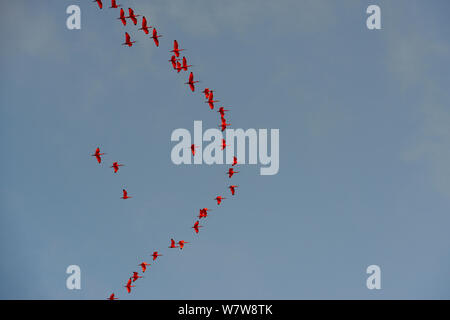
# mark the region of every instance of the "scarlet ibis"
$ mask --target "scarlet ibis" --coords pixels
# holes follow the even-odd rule
[[[143,262],[137,266],[141,266],[142,270],[142,273],[146,273],[145,272],[147,268],[147,266],[150,266],[151,264],[144,262]]]
[[[110,167],[114,169],[114,173],[117,173],[119,169],[120,166],[125,166],[122,164],[117,163],[119,162],[113,162],[113,165]]]
[[[191,146],[192,155],[195,156],[195,149],[199,147],[197,145],[196,147],[193,143]]]
[[[119,6],[116,2],[116,0],[111,0],[111,6],[108,8],[117,8],[122,6],[120,4]]]
[[[125,27],[127,22],[126,20],[125,13],[123,8],[121,8],[120,13],[120,17],[116,19],[122,20],[121,21],[122,23]]]
[[[143,30],[147,35],[149,32],[149,28],[150,28],[152,27],[147,25],[147,21],[145,16],[143,16],[142,19],[142,27],[137,30]]]
[[[126,190],[124,188],[123,191],[123,197],[120,198],[123,199],[128,199],[133,197],[128,196],[128,194]]]
[[[201,81],[194,81],[194,76],[192,72],[191,72],[189,76],[189,81],[184,84],[189,84],[191,91],[194,92],[195,90],[195,86],[194,84],[199,82]]]
[[[189,65],[187,64],[187,60],[183,55],[182,62],[182,68],[184,71],[188,71],[188,68],[193,66],[194,65]]]
[[[232,166],[234,166],[238,164],[237,159],[236,155],[235,157],[234,155],[233,160]]]
[[[173,69],[177,69],[177,64],[176,64],[178,60],[173,54],[171,58],[171,59],[168,61],[172,63]]]
[[[222,118],[221,126],[220,124],[219,127],[220,127],[222,132],[226,129],[227,126],[231,125],[230,123],[226,123],[226,122],[225,118]],[[223,146],[222,144],[222,151],[225,147],[224,144]]]
[[[125,33],[125,42],[121,45],[129,45],[127,46],[132,47],[133,43],[137,42],[135,41],[131,41],[131,39],[130,35],[126,32]]]
[[[204,208],[202,209],[200,209],[198,218],[200,219],[202,218],[206,218],[208,213],[208,211],[212,211],[212,209]]]
[[[159,47],[159,42],[158,38],[161,37],[162,37],[162,35],[158,35],[157,32],[156,28],[153,28],[153,33],[152,37],[149,38],[153,39],[156,46]]]
[[[218,196],[214,199],[216,200],[218,205],[220,205],[222,201],[223,200],[227,198],[220,196]]]
[[[192,227],[198,235],[199,231],[199,228],[204,227],[199,225],[199,221],[196,221],[193,227]]]
[[[130,18],[133,22],[135,26],[137,23],[137,18],[135,18],[141,15],[135,15],[133,10],[132,8],[128,8],[129,14],[129,16],[125,18]]]
[[[127,283],[124,287],[126,287],[129,294],[131,291],[131,287],[135,287],[136,286],[132,285],[131,286],[132,280],[130,277]]]
[[[189,242],[182,240],[181,240],[178,242],[180,249],[184,249],[183,248],[186,243],[190,243]]]
[[[227,173],[230,179],[232,177],[233,175],[234,174],[240,172],[238,171],[234,171],[233,168],[229,168],[228,172]]]
[[[113,293],[106,299],[111,300],[116,300],[119,298],[116,298],[114,293]]]
[[[205,94],[205,99],[207,99],[208,101],[209,96],[209,92],[210,92],[209,88],[206,88],[201,92]]]
[[[231,192],[232,195],[235,195],[235,188],[239,188],[238,187],[237,185],[230,185],[229,188]]]
[[[95,156],[99,164],[100,162],[101,164],[101,155],[105,155],[107,153],[100,153],[100,150],[98,146],[94,154],[90,155],[93,156]]]
[[[159,252],[155,251],[154,251],[152,255],[153,259],[154,262],[156,260],[158,256],[163,256],[157,253]]]
[[[223,108],[225,107],[220,107],[218,111],[216,112],[219,112],[222,118],[223,117],[224,117],[226,111],[230,111],[226,109]]]
[[[133,272],[133,274],[132,279],[134,283],[137,279],[142,278],[144,277],[138,275],[138,272]]]
[[[92,2],[97,2],[98,5],[101,10],[103,6],[103,5],[101,0],[95,0]]]
[[[183,68],[180,62],[178,60],[176,63],[176,69],[178,73],[183,69]]]
[[[213,92],[211,89],[209,93],[208,100],[205,102],[209,104],[211,110],[214,109],[214,104],[215,102],[219,102],[219,100],[214,100],[214,97]]]
[[[177,58],[178,56],[179,58],[179,55],[180,51],[184,51],[184,49],[179,49],[178,43],[177,40],[174,40],[174,49],[169,52],[173,52]]]
[[[222,143],[221,150],[224,150],[225,149],[227,145],[225,139],[222,139]]]
[[[174,244],[176,244],[174,239],[171,239],[171,246],[170,244],[169,248],[177,248],[179,247]]]

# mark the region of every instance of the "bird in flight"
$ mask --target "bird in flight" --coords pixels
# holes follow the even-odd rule
[[[141,15],[135,15],[133,10],[132,8],[128,8],[129,14],[129,16],[125,18],[129,18],[133,21],[134,25],[137,25],[137,18],[135,18]]]
[[[113,162],[113,165],[110,167],[114,169],[114,173],[117,173],[119,169],[120,166],[125,166],[122,164],[117,163],[119,162]]]
[[[94,154],[90,155],[93,156],[95,156],[99,164],[100,162],[101,164],[101,155],[105,155],[107,153],[100,153],[100,150],[98,146]]]
[[[235,157],[234,155],[233,160],[232,166],[234,166],[238,164],[237,159],[236,155]]]
[[[174,56],[176,55],[172,55],[171,59],[168,61],[172,63],[173,69],[177,70],[177,63],[178,59]]]
[[[222,201],[223,200],[227,198],[220,196],[218,196],[214,199],[216,200],[218,205],[220,205]]]
[[[181,240],[178,242],[180,249],[184,249],[183,248],[186,243],[190,243],[189,242],[182,240]]]
[[[143,30],[145,34],[149,34],[149,28],[150,28],[152,27],[147,25],[147,21],[145,16],[143,16],[142,19],[142,27],[137,30]]]
[[[220,107],[218,111],[216,112],[219,112],[222,118],[224,117],[226,111],[230,111],[226,109],[223,108],[225,107]]]
[[[179,48],[177,40],[174,40],[174,43],[173,50],[169,51],[174,53],[176,57],[180,57],[179,56],[180,51],[184,51],[184,49],[179,49]]]
[[[230,123],[226,123],[226,119],[222,117],[221,120],[221,124],[218,126],[220,127],[222,132],[227,128],[227,126],[231,125]],[[222,151],[225,148],[224,145]]]
[[[229,168],[228,172],[227,173],[230,179],[232,177],[233,175],[234,174],[240,172],[238,171],[234,171],[233,168]]]
[[[103,6],[103,5],[101,0],[95,0],[92,2],[97,2],[98,5],[101,10]]]
[[[194,76],[192,72],[191,72],[189,76],[189,81],[184,84],[189,84],[191,91],[194,92],[195,90],[195,85],[193,84],[200,82],[198,81],[194,81]]]
[[[138,275],[138,272],[133,272],[133,274],[132,278],[133,282],[134,282],[140,278],[144,278],[143,277]]]
[[[114,293],[113,293],[106,299],[111,300],[116,300],[119,298],[116,298]]]
[[[156,46],[159,47],[159,42],[158,38],[161,37],[162,37],[162,35],[158,35],[157,32],[156,28],[153,28],[153,32],[152,37],[149,38],[153,39]]]
[[[128,199],[133,197],[128,196],[128,194],[126,190],[124,188],[123,191],[123,197],[122,195],[121,199]]]
[[[211,91],[213,90],[209,91],[208,100],[204,103],[208,103],[211,110],[214,109],[214,104],[215,102],[219,102],[219,100],[214,100],[213,91]]]
[[[127,23],[124,10],[125,9],[121,8],[120,13],[120,17],[116,19],[122,20],[121,21],[122,23],[125,27]]]
[[[230,190],[232,195],[235,195],[235,189],[239,187],[236,185],[230,185],[229,188]]]
[[[222,139],[222,143],[221,150],[224,150],[225,149],[227,145],[225,139]]]
[[[127,292],[129,293],[131,292],[131,288],[136,286],[132,285],[131,286],[132,280],[130,277],[127,283],[124,287],[127,288]]]
[[[192,227],[198,235],[199,231],[199,228],[204,227],[199,225],[199,221],[196,221],[193,227]]]
[[[125,33],[125,42],[121,45],[126,45],[130,47],[132,47],[133,43],[137,42],[135,41],[131,41],[131,39],[130,35],[126,32]]]
[[[142,273],[146,273],[145,272],[147,268],[147,266],[150,266],[151,264],[144,262],[143,262],[137,266],[141,266],[142,270]]]
[[[199,147],[197,145],[196,147],[193,143],[191,146],[191,151],[193,156],[195,156],[195,149]]]
[[[155,250],[151,256],[153,257],[153,261],[155,261],[156,260],[158,256],[163,256],[157,253],[159,252],[156,251]]]
[[[188,71],[188,68],[193,66],[194,65],[189,65],[187,64],[187,60],[183,55],[182,62],[182,68],[184,71]]]
[[[108,8],[117,8],[122,6],[120,4],[119,6],[116,2],[116,0],[111,0],[111,6]]]
[[[207,99],[208,101],[210,91],[209,88],[206,88],[201,92],[205,94],[205,99]]]
[[[178,248],[178,245],[177,247],[174,239],[171,239],[171,246],[170,244],[169,248]]]

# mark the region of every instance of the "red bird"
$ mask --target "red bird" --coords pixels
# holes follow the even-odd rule
[[[158,38],[161,37],[162,37],[162,35],[158,35],[157,32],[156,28],[153,28],[153,33],[152,37],[149,38],[153,39],[156,46],[159,47],[159,42]]]
[[[198,81],[194,81],[194,76],[192,72],[191,72],[189,77],[189,81],[184,84],[189,84],[191,91],[194,92],[195,90],[195,85],[193,84],[200,82]]]
[[[178,59],[176,59],[176,58],[173,54],[171,58],[171,59],[168,61],[172,63],[173,69],[175,69],[176,71],[177,67],[177,63]]]
[[[237,159],[236,155],[235,157],[234,155],[233,160],[232,166],[233,166],[238,164]]]
[[[154,262],[156,260],[158,256],[163,256],[157,253],[159,252],[155,251],[154,251],[152,255],[153,259]]]
[[[145,16],[143,16],[142,21],[142,27],[137,30],[143,30],[147,35],[149,32],[149,28],[150,28],[152,27],[147,25],[147,21]]]
[[[133,274],[132,279],[134,283],[137,279],[142,278],[144,277],[138,275],[138,272],[133,272]]]
[[[129,45],[127,46],[132,47],[133,43],[137,42],[135,41],[131,41],[131,39],[130,35],[126,32],[125,33],[125,38],[126,38],[124,43],[121,45]]]
[[[118,164],[118,162],[113,162],[113,165],[110,167],[114,169],[114,173],[117,173],[119,169],[120,166],[125,166],[122,164]]]
[[[220,123],[222,124],[218,126],[220,127],[222,132],[226,129],[227,126],[231,125],[230,123],[226,123],[226,122],[225,118],[221,118],[222,122]],[[222,151],[225,147],[222,143]]]
[[[215,102],[219,102],[219,100],[214,100],[213,92],[212,89],[209,93],[208,100],[205,102],[209,104],[211,110],[214,109],[214,104]]]
[[[192,227],[198,235],[199,231],[199,228],[204,227],[199,225],[199,221],[196,221],[193,227]]]
[[[198,146],[195,146],[193,143],[191,146],[192,155],[195,156],[195,148],[198,148]]]
[[[100,162],[101,164],[101,155],[105,155],[107,153],[100,153],[100,148],[99,150],[98,146],[94,154],[90,155],[93,156],[95,156],[99,164]]]
[[[108,8],[116,8],[121,7],[121,5],[117,5],[116,0],[111,0],[111,6]]]
[[[180,62],[178,60],[176,63],[176,69],[178,73],[183,69],[183,68]]]
[[[205,99],[207,99],[208,101],[210,91],[209,88],[206,88],[201,92],[205,94]]]
[[[120,198],[123,199],[128,199],[133,197],[128,196],[128,194],[126,190],[124,188],[123,191],[123,197]]]
[[[221,150],[224,150],[226,147],[227,146],[226,143],[225,139],[222,139],[222,146]]]
[[[233,175],[234,174],[240,172],[238,171],[234,171],[233,168],[229,168],[228,172],[227,173],[230,179],[232,177]]]
[[[184,71],[188,71],[188,68],[194,66],[192,65],[187,65],[187,61],[185,57],[183,55],[182,62],[182,68]]]
[[[223,199],[227,199],[224,197],[218,196],[214,199],[216,200],[218,205],[220,205]]]
[[[202,218],[206,218],[208,213],[208,211],[212,211],[212,209],[204,208],[202,209],[200,209],[198,218],[200,219]]]
[[[144,262],[143,262],[137,266],[141,266],[142,270],[142,273],[146,273],[145,272],[147,268],[147,266],[150,266],[151,264]]]
[[[178,56],[179,58],[179,55],[180,51],[184,51],[184,49],[179,49],[178,43],[177,40],[174,40],[174,49],[169,52],[173,52],[177,58]]]
[[[176,244],[174,239],[171,239],[171,246],[170,244],[169,248],[177,248],[179,247],[174,244]]]
[[[101,10],[103,6],[103,5],[101,0],[95,0],[92,2],[97,2],[98,5]]]
[[[131,286],[132,280],[130,277],[129,279],[126,286],[123,286],[127,288],[128,293],[132,292],[131,291],[131,287],[135,287],[136,286],[132,285]]]
[[[237,185],[230,185],[229,188],[231,192],[232,195],[235,195],[235,188],[239,188],[238,187]]]
[[[184,244],[188,243],[190,243],[182,240],[178,242],[180,249],[183,249],[184,245]]]
[[[141,15],[135,15],[133,9],[129,8],[128,7],[129,15],[129,16],[125,18],[130,18],[133,22],[135,26],[137,23],[137,18],[135,18]]]
[[[222,118],[223,117],[224,117],[226,111],[230,111],[223,108],[225,107],[220,107],[218,111],[216,112],[219,112]]]
[[[122,23],[125,27],[127,22],[126,20],[125,13],[123,8],[121,8],[120,13],[120,17],[116,19],[122,20],[121,21]]]
[[[115,298],[115,294],[113,293],[106,299],[111,300],[116,300],[119,298]]]

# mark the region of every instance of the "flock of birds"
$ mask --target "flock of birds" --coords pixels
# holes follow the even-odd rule
[[[178,73],[185,71],[194,66],[188,64],[186,57],[180,58],[180,52],[186,50],[179,47],[177,40],[173,41],[173,50],[170,51],[171,55],[170,61],[173,69]],[[111,0],[111,6],[108,8],[120,8],[120,15],[118,18],[125,27],[129,19],[134,25],[138,25],[138,19],[141,15],[135,14],[132,8],[128,8],[128,16],[125,15],[125,11],[115,0]],[[149,26],[146,17],[142,16],[141,27],[137,30],[142,30],[145,34],[149,34],[152,28],[152,34],[151,38],[157,47],[159,47],[159,38],[163,36],[158,34],[157,29],[153,26]],[[214,100],[214,91],[206,87],[202,92],[211,110],[215,109],[215,104],[220,100]],[[208,217],[208,212],[212,210],[208,208],[201,208],[199,212],[198,218],[193,227],[195,233],[199,234],[199,229],[203,227],[200,223],[200,219]],[[134,271],[127,281],[125,287],[128,293],[131,293],[131,288],[135,287],[134,283],[141,277],[138,272]],[[230,111],[221,106],[217,111],[220,115],[221,123],[219,126],[223,132],[230,124],[225,118],[225,112]],[[169,248],[177,248],[182,249],[189,242],[182,240],[176,242],[174,239],[170,239],[170,244]],[[196,89],[195,84],[200,81],[194,81],[194,75],[191,71],[188,78],[187,84],[193,93]],[[235,171],[234,168],[238,163],[238,159],[234,155],[232,166],[226,173],[229,178],[240,171]],[[131,48],[136,41],[132,41],[131,37],[128,32],[125,32],[125,42],[122,44]],[[102,156],[107,153],[102,153],[98,147],[92,156],[96,157],[98,163],[102,163]],[[114,173],[118,172],[120,167],[125,165],[118,162],[113,162],[112,166]],[[138,265],[144,274],[150,264],[144,261]],[[228,187],[233,197],[236,193],[237,185],[229,185]],[[219,195],[214,199],[219,206],[223,200],[228,198]],[[121,199],[131,199],[126,189],[123,189]],[[154,262],[161,255],[158,251],[154,251],[151,256]],[[192,156],[195,156],[197,146],[192,143],[191,148]],[[227,147],[226,140],[222,138],[221,149],[223,150]],[[101,10],[103,7],[102,0],[94,0]],[[118,299],[113,292],[107,299],[112,300]]]

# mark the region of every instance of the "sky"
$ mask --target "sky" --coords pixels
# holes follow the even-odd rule
[[[99,8],[92,1],[60,0],[28,1],[1,1],[0,96],[1,116],[0,299],[105,299],[112,291],[121,299],[450,299],[450,107],[450,43],[449,2],[445,0],[420,1],[228,0],[117,1],[126,8],[131,7],[162,34],[159,48],[133,25],[121,26],[117,9]],[[191,93],[185,84],[188,74],[176,74],[168,61],[173,40],[177,39],[202,87],[215,88],[215,97],[231,110],[227,115],[233,128],[279,129],[280,167],[277,175],[259,175],[260,165],[241,165],[232,182],[240,186],[232,200],[225,165],[175,165],[171,160],[171,132],[182,127],[192,132],[194,121],[202,119],[204,129],[218,127],[218,114],[210,111],[199,92]],[[128,295],[123,285],[142,260],[153,264]],[[81,30],[66,29],[66,8],[73,3],[81,7]],[[81,290],[66,289],[66,268],[77,264],[81,270]],[[368,30],[366,8],[374,3],[381,8],[381,30]],[[377,264],[381,270],[381,290],[368,290],[366,267]],[[214,208],[197,236],[191,228],[200,207]],[[168,249],[170,237],[191,242],[182,250]],[[138,42],[131,48],[122,46],[125,30]],[[91,155],[97,146],[106,153],[100,166]],[[115,175],[109,167],[114,160],[126,164]],[[157,249],[165,256],[152,263],[149,254]],[[228,197],[218,208],[213,199],[220,193]],[[127,189],[133,199],[120,200],[122,188]]]

